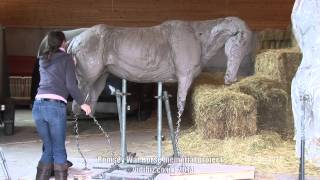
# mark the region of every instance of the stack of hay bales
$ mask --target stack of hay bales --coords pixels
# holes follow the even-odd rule
[[[202,75],[195,81],[192,93],[193,118],[198,132],[205,138],[223,138],[233,136],[248,136],[258,131],[269,130],[273,130],[287,137],[292,135],[293,131],[293,124],[290,95],[291,83],[293,77],[300,63],[302,57],[298,48],[292,48],[288,49],[276,49],[260,51],[255,60],[255,71],[253,76],[247,77],[231,86],[223,86],[223,75],[219,74],[218,76],[214,73]],[[287,43],[287,35],[290,39],[291,34],[283,33],[278,32],[278,37],[267,37],[268,33],[261,35],[266,39],[278,39],[285,44]],[[281,42],[280,45],[271,45],[275,48],[282,47]],[[261,45],[267,47],[268,45]]]
[[[193,115],[198,132],[205,138],[217,138],[222,139],[226,137],[238,136],[243,137],[255,134],[257,129],[256,124],[256,100],[251,96],[242,93],[229,90],[223,85],[223,75],[214,73],[213,74],[205,73],[199,76],[195,82],[195,84],[192,93]]]
[[[257,33],[259,42],[259,49],[272,49],[287,48],[292,47],[292,39],[291,41],[292,35],[291,28],[286,29],[288,30],[282,30],[268,29],[261,31]]]
[[[291,48],[289,49],[285,49],[269,50],[261,53],[257,55],[255,63],[255,75],[262,76],[273,80],[281,84],[288,95],[287,112],[283,107],[282,111],[287,113],[286,116],[286,122],[284,122],[287,126],[280,126],[281,133],[285,133],[290,136],[293,134],[293,118],[291,106],[291,83],[293,78],[302,59],[302,55],[298,48]],[[273,125],[278,125],[277,123]]]
[[[286,134],[286,132],[291,125],[288,121],[288,113],[289,97],[288,93],[284,90],[283,85],[279,82],[268,78],[263,76],[255,75],[246,78],[235,84],[227,88],[233,91],[240,92],[252,96],[257,102],[257,127],[259,131],[264,130],[272,130],[282,134]]]
[[[268,50],[264,52],[260,53],[256,56],[255,67],[255,75],[265,76],[269,78],[277,81],[283,84],[288,93],[289,91],[290,93],[291,86],[291,82],[299,65],[301,61],[302,56],[300,52],[295,49],[291,48],[293,49],[286,49]]]

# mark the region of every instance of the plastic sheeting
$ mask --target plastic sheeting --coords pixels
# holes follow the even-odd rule
[[[306,159],[314,162],[318,166],[320,166],[320,0],[296,0],[292,12],[292,22],[294,34],[297,40],[303,54],[303,58],[301,63],[292,82],[291,92],[292,100],[292,106],[294,117],[296,147],[296,155],[300,158],[300,149],[303,125],[304,123],[304,130],[305,139]],[[301,99],[306,96],[310,98],[306,102]]]

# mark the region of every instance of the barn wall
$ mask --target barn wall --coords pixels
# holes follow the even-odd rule
[[[53,28],[66,28],[90,26],[100,23],[121,26],[151,26],[170,19],[195,20],[204,20],[227,16],[237,16],[245,20],[253,30],[261,30],[267,28],[286,29],[289,24],[293,0],[69,0],[65,1],[57,0],[0,0],[0,24],[6,26],[6,42],[8,58],[11,68],[12,74],[29,74],[32,70],[32,66],[36,55],[37,49],[45,33]],[[221,68],[225,67],[225,59],[218,56],[210,67],[216,67]],[[249,67],[247,59],[242,66]],[[25,70],[21,71],[22,66]]]
[[[7,26],[16,26],[23,27],[27,26],[36,27],[55,27],[60,26],[71,27],[90,26],[101,23],[106,23],[111,25],[128,26],[147,26],[157,24],[163,21],[171,19],[194,20],[204,20],[227,16],[238,16],[245,20],[253,30],[260,30],[266,28],[274,28],[285,29],[288,25],[290,21],[290,14],[294,0],[69,0],[65,1],[59,0],[0,0],[0,24]]]

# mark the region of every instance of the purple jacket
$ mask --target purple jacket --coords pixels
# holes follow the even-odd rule
[[[40,81],[37,94],[54,94],[59,95],[67,99],[69,93],[75,101],[81,106],[84,102],[84,97],[81,93],[77,85],[77,81],[75,73],[75,67],[74,62],[70,54],[60,51],[52,54],[49,60],[45,59],[44,56],[40,57],[39,65],[40,77]]]

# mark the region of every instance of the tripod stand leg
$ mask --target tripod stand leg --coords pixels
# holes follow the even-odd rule
[[[170,133],[171,140],[173,149],[174,157],[178,157],[178,153],[176,145],[175,136],[173,125],[172,119],[172,115],[170,107],[169,98],[167,91],[164,91],[164,98],[166,111],[168,122]]]
[[[301,142],[300,157],[299,174],[299,180],[305,180],[305,123],[307,119],[308,121],[308,117],[310,110],[309,104],[310,96],[308,95],[302,95],[304,96],[300,97],[300,101],[302,101],[302,109],[304,113],[303,112],[303,116],[301,119]]]
[[[162,82],[158,82],[158,91],[157,98],[158,98],[157,102],[158,106],[157,113],[157,155],[158,163],[160,163],[161,158],[162,154],[162,150],[161,152],[162,146],[162,114]]]
[[[301,142],[301,152],[300,159],[299,174],[299,180],[305,180],[305,156],[304,158],[305,154],[305,141],[302,137]]]
[[[126,141],[126,108],[127,104],[126,100],[127,88],[127,82],[124,78],[122,81],[122,95],[121,112],[121,131],[121,163],[123,163],[123,164],[127,162]]]
[[[122,134],[123,127],[122,114],[122,109],[121,98],[122,94],[121,94],[120,90],[117,89],[115,92],[117,94],[115,94],[116,96],[116,100],[118,113],[118,117],[120,126],[120,133]],[[127,145],[125,142],[125,146],[124,149],[126,155],[127,153]]]

